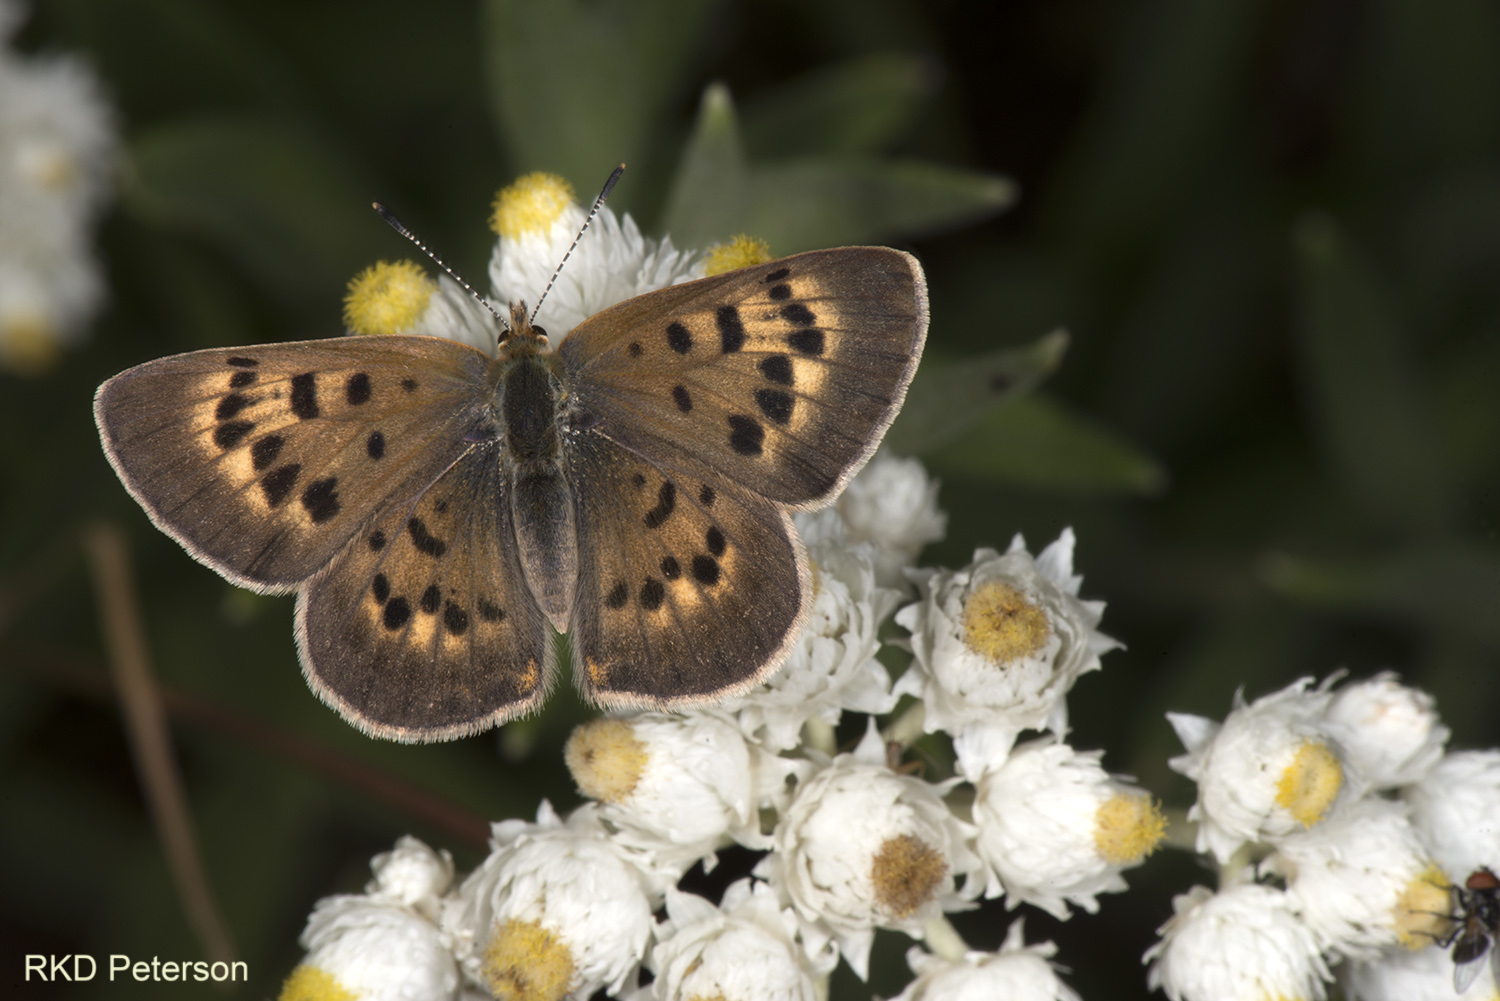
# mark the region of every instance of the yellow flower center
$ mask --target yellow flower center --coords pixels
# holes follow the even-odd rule
[[[741,234],[733,237],[730,241],[710,247],[706,252],[704,273],[707,277],[766,262],[772,259],[768,244],[763,240]]]
[[[54,328],[41,316],[18,315],[0,320],[0,364],[18,374],[26,376],[39,376],[51,369],[60,358],[61,352]]]
[[[393,263],[381,261],[361,272],[350,282],[344,301],[343,319],[347,328],[355,334],[384,335],[400,333],[414,327],[438,286],[415,261],[404,260]]]
[[[570,951],[560,938],[537,922],[511,919],[497,928],[482,954],[482,975],[492,995],[500,1001],[559,1001],[567,995],[575,975],[575,964]]]
[[[1393,910],[1394,923],[1400,944],[1410,950],[1420,949],[1443,939],[1454,930],[1454,922],[1451,916],[1452,902],[1452,887],[1442,869],[1434,863],[1430,864],[1404,888]]]
[[[630,795],[639,780],[648,760],[646,745],[636,738],[630,725],[620,719],[599,719],[577,726],[566,743],[564,750],[565,761],[581,793],[586,796],[600,801],[620,803]]]
[[[999,580],[985,583],[971,593],[965,604],[963,614],[964,640],[970,649],[999,666],[1036,653],[1043,649],[1051,632],[1051,624],[1044,610],[1028,600],[1022,592]]]
[[[1276,802],[1290,813],[1293,818],[1305,827],[1310,827],[1320,821],[1339,794],[1342,784],[1342,767],[1336,755],[1323,743],[1309,740],[1303,742],[1290,765],[1284,770],[1278,782]]]
[[[557,175],[543,172],[534,172],[523,176],[497,194],[492,209],[490,227],[498,236],[513,240],[527,234],[542,233],[548,230],[566,208],[575,201],[574,189],[567,181]]]
[[[912,835],[902,835],[885,840],[873,861],[871,875],[876,903],[896,920],[906,918],[933,899],[935,891],[947,874],[948,865],[942,853]]]
[[[1157,803],[1147,793],[1119,792],[1099,806],[1095,816],[1094,837],[1096,849],[1101,857],[1112,865],[1129,865],[1138,863],[1155,850],[1165,833],[1166,820]]]
[[[298,965],[286,979],[278,996],[278,1001],[356,1001],[357,995],[340,985],[332,975],[323,970],[307,965]]]

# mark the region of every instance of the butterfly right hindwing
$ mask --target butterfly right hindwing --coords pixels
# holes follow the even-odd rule
[[[329,567],[306,585],[298,600],[297,636],[309,682],[318,695],[371,734],[402,741],[430,741],[469,735],[509,719],[540,703],[551,686],[553,671],[552,629],[526,585],[517,559],[506,478],[497,441],[471,445],[467,454],[432,483],[410,485],[407,502],[390,505],[366,525]]]

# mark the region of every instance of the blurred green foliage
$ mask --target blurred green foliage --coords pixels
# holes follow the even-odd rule
[[[1109,601],[1104,629],[1125,642],[1070,698],[1073,740],[1175,803],[1191,792],[1164,764],[1178,750],[1162,715],[1168,709],[1222,716],[1236,687],[1257,695],[1301,675],[1394,668],[1435,695],[1459,745],[1493,745],[1500,736],[1500,104],[1500,9],[1486,0],[1308,0],[1304,2],[867,0],[610,0],[291,3],[287,0],[42,0],[18,38],[22,50],[79,52],[106,80],[129,148],[118,203],[101,234],[114,302],[87,343],[44,380],[0,380],[0,856],[6,860],[0,923],[13,978],[23,952],[195,956],[103,676],[97,608],[76,540],[83,523],[107,518],[131,537],[155,667],[164,683],[248,724],[241,730],[178,711],[172,729],[212,883],[254,981],[233,997],[269,997],[300,955],[295,940],[316,898],[362,886],[369,857],[409,830],[475,864],[481,850],[397,802],[413,786],[484,819],[532,814],[541,795],[574,803],[557,748],[584,709],[564,687],[541,715],[454,745],[407,747],[366,741],[311,697],[297,672],[288,599],[256,597],[222,582],[153,530],[105,465],[89,415],[93,387],[124,367],[181,349],[337,334],[342,285],[361,265],[410,252],[367,207],[385,201],[467,275],[481,276],[491,237],[483,225],[493,192],[523,171],[556,170],[587,194],[622,159],[631,165],[611,204],[689,248],[749,231],[781,253],[858,241],[911,247],[928,268],[933,315],[927,357],[891,443],[922,454],[943,479],[950,534],[925,560],[955,565],[1021,530],[1035,548],[1075,525],[1085,596]],[[1054,938],[1084,997],[1145,997],[1139,958],[1177,893],[1206,875],[1167,853],[1129,875],[1132,890],[1065,924],[1030,913],[1028,938]],[[869,989],[841,971],[834,996],[893,995],[906,978],[901,936],[881,940]],[[1011,915],[993,902],[956,922],[975,947],[995,948]],[[162,987],[100,984],[25,988],[24,997],[150,997]],[[280,740],[285,733],[336,754],[365,784]]]

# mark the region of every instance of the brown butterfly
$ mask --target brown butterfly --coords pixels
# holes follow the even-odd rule
[[[570,331],[554,351],[518,306],[494,356],[449,339],[419,336],[365,336],[190,352],[133,367],[99,387],[94,410],[108,460],[156,525],[233,583],[271,594],[297,590],[296,638],[304,673],[317,695],[366,733],[402,741],[432,741],[470,735],[534,708],[551,689],[559,632],[569,633],[575,680],[586,698],[603,706],[672,709],[705,704],[744,691],[777,670],[795,641],[810,604],[809,564],[789,514],[828,504],[871,455],[900,406],[923,349],[928,316],[923,270],[910,255],[883,247],[814,251],[646,293],[599,312]]]

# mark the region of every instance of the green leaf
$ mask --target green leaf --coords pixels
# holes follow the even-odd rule
[[[784,156],[814,153],[850,154],[878,152],[901,136],[938,89],[942,69],[931,58],[901,53],[875,53],[821,68],[747,102],[744,109],[745,142],[759,156]]]
[[[175,123],[145,131],[130,145],[132,171],[123,198],[128,208],[144,221],[192,233],[222,248],[275,294],[284,299],[302,300],[335,294],[370,255],[369,201],[377,186],[354,172],[307,132],[270,119],[215,117]]]
[[[752,190],[745,225],[736,229],[766,240],[777,255],[824,247],[870,243],[901,237],[916,237],[980,220],[1004,210],[1015,200],[1017,188],[1002,176],[912,160],[882,160],[860,157],[820,157],[755,166],[752,173]]]
[[[548,0],[487,0],[483,28],[490,103],[498,128],[518,170],[550,170],[586,188],[623,160],[637,170],[649,167],[649,152],[659,144],[659,130],[689,82],[700,39],[721,4],[696,0]],[[627,189],[616,195],[616,205],[629,203],[634,193]]]
[[[893,451],[907,456],[928,452],[960,435],[1005,402],[1028,392],[1058,369],[1068,345],[1068,333],[1059,329],[1024,347],[1001,349],[979,357],[956,359],[926,358],[919,367],[900,412],[884,439]]]
[[[1500,617],[1494,613],[1500,592],[1500,556],[1490,547],[1439,542],[1368,557],[1341,559],[1316,559],[1276,553],[1261,562],[1261,578],[1277,593],[1318,609],[1366,615],[1383,621],[1395,617],[1441,633],[1451,633],[1476,638],[1492,649],[1500,648]]]
[[[1100,425],[1037,393],[1012,400],[950,443],[922,457],[936,473],[1002,482],[1043,490],[1100,493],[1152,494],[1166,486],[1166,472],[1152,457]]]
[[[675,174],[664,214],[664,230],[680,246],[701,247],[726,240],[742,231],[749,191],[749,178],[732,98],[726,85],[715,83],[705,89],[692,135],[684,149]]]
[[[1371,516],[1385,523],[1413,528],[1440,524],[1447,509],[1446,470],[1442,467],[1431,420],[1394,310],[1373,267],[1327,217],[1311,216],[1300,222],[1295,233],[1298,296],[1295,306],[1301,373],[1324,451],[1350,493]]]

